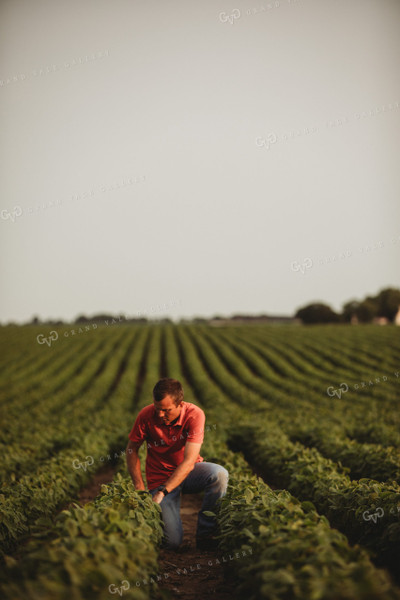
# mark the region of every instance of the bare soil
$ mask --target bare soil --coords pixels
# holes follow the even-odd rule
[[[159,552],[159,568],[158,575],[162,578],[159,582],[159,587],[164,598],[188,600],[231,600],[236,598],[234,585],[228,582],[224,575],[224,571],[229,576],[229,570],[233,570],[238,561],[234,554],[236,549],[232,548],[232,554],[223,553],[219,550],[197,550],[195,537],[198,513],[201,508],[203,497],[203,493],[199,494],[182,494],[181,501],[181,516],[184,534],[182,545],[176,550],[169,550],[161,548]],[[79,492],[79,503],[83,505],[92,500],[100,493],[102,484],[110,483],[115,475],[116,467],[105,465],[93,478],[89,484]]]
[[[184,536],[181,548],[174,550],[160,549],[159,557],[160,561],[159,575],[163,577],[159,584],[160,590],[169,590],[171,599],[178,598],[184,600],[201,600],[205,599],[226,600],[231,600],[236,597],[234,591],[234,586],[226,581],[223,573],[226,568],[233,568],[237,560],[234,556],[230,560],[229,555],[218,550],[196,550],[195,534],[196,530],[198,513],[201,507],[203,494],[182,494],[181,501],[181,516],[184,532]]]
[[[83,505],[92,500],[101,493],[101,485],[110,483],[113,480],[118,467],[119,466],[108,465],[104,465],[94,476],[87,486],[81,489],[78,496],[80,505]]]

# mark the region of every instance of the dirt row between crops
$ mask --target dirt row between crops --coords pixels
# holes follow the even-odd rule
[[[158,574],[161,578],[159,582],[159,588],[168,592],[173,599],[178,598],[184,600],[200,600],[213,598],[217,600],[230,600],[234,597],[234,586],[226,581],[224,574],[224,569],[227,565],[234,569],[238,560],[235,555],[236,548],[232,548],[232,553],[224,554],[219,550],[197,550],[195,537],[198,513],[202,505],[203,493],[197,494],[181,494],[181,516],[184,534],[182,545],[176,550],[159,549],[159,565]],[[79,492],[78,501],[82,506],[92,500],[101,492],[101,485],[110,483],[113,479],[117,470],[117,466],[105,466],[96,473],[90,483]],[[133,584],[139,588],[146,589],[147,584],[142,581],[138,581]]]
[[[87,485],[81,489],[78,496],[78,500],[79,504],[83,505],[91,501],[97,496],[101,493],[101,488],[102,484],[108,484],[112,482],[118,469],[118,465],[104,465],[93,477]],[[69,506],[73,503],[69,503],[68,506]]]
[[[160,550],[160,564],[159,573],[162,577],[163,581],[159,583],[160,590],[170,590],[172,598],[177,598],[185,600],[200,600],[214,598],[218,600],[230,600],[235,597],[234,586],[226,581],[224,574],[224,567],[228,565],[233,567],[237,561],[233,548],[231,554],[224,554],[217,550],[200,550],[196,549],[195,535],[197,523],[197,516],[202,504],[203,494],[182,494],[181,501],[181,516],[184,533],[182,548],[175,551],[163,549]]]

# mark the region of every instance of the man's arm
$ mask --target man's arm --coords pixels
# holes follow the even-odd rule
[[[178,486],[194,468],[195,461],[199,453],[202,443],[186,442],[185,447],[183,460],[164,484],[168,492],[170,492]],[[153,497],[153,501],[160,505],[165,496],[162,491],[157,491]]]
[[[180,484],[193,469],[197,458],[199,454],[202,443],[198,443],[192,442],[187,441],[185,445],[183,462],[179,464],[175,470],[165,483],[168,492],[172,491],[175,488]]]
[[[138,453],[139,449],[143,442],[133,442],[129,440],[126,450],[126,458],[128,471],[131,477],[136,490],[145,490],[145,487],[142,476],[141,471],[140,461]]]

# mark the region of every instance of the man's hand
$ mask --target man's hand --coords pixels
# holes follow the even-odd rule
[[[162,504],[161,503],[165,496],[163,492],[162,491],[157,491],[154,495],[152,500],[158,504]]]

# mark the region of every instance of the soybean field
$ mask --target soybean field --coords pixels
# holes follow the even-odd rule
[[[210,597],[205,580],[218,570],[233,598],[251,600],[373,600],[400,599],[400,328],[393,326],[359,325],[233,325],[216,327],[206,324],[145,323],[86,326],[5,326],[0,329],[1,356],[0,371],[1,454],[0,529],[0,597],[5,600],[101,600],[121,597],[131,600]],[[200,453],[204,460],[224,465],[230,473],[227,493],[216,508],[220,544],[212,559],[197,551],[197,570],[185,568],[170,586],[160,567],[161,512],[148,493],[135,490],[126,469],[125,449],[137,412],[152,401],[152,388],[162,376],[181,380],[187,401],[199,405],[206,414],[205,438]],[[105,471],[110,475],[89,502],[82,503],[82,493]],[[145,443],[140,450],[143,475],[146,455]],[[224,598],[222,588],[213,590],[215,600]]]

